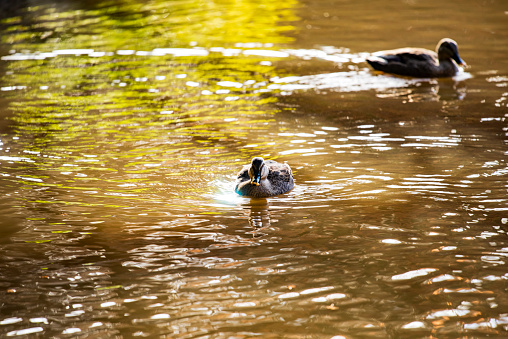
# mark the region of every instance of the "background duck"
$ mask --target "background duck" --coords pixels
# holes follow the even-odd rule
[[[243,196],[254,197],[267,197],[285,193],[294,188],[294,182],[291,169],[288,164],[284,164],[271,160],[264,161],[264,159],[260,157],[254,157],[249,165],[245,165],[242,170],[238,173],[235,188],[235,192]]]
[[[467,65],[459,56],[457,44],[454,40],[448,38],[444,38],[437,43],[436,52],[421,48],[403,48],[385,51],[380,51],[367,58],[367,61],[375,70],[398,75],[424,78],[433,77],[453,77],[459,70],[457,65]]]

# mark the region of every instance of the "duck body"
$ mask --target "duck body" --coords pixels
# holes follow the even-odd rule
[[[466,65],[466,63],[459,57],[457,43],[451,39],[447,38],[440,40],[436,48],[436,52],[421,48],[403,48],[392,50],[376,52],[371,56],[366,59],[371,67],[378,71],[399,75],[422,78],[451,77],[455,75],[459,70],[458,65]]]
[[[235,188],[235,192],[243,196],[258,198],[273,196],[285,193],[294,188],[294,181],[291,169],[289,165],[276,162],[272,160],[265,160],[259,157],[254,157],[249,165],[245,165],[242,170],[238,173]]]

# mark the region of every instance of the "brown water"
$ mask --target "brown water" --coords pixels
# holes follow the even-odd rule
[[[36,2],[9,15],[3,22],[1,74],[0,175],[0,337],[117,338],[146,337],[187,338],[451,338],[508,337],[507,257],[508,253],[507,157],[508,71],[508,7],[505,1],[387,1],[383,2],[345,1],[272,2],[268,1],[151,1],[143,4],[129,1]],[[452,80],[416,80],[371,73],[363,59],[372,51],[407,46],[431,48],[444,36],[458,40],[461,57],[471,66]],[[288,163],[293,168],[296,186],[290,193],[267,199],[250,200],[233,193],[235,173],[255,155]]]

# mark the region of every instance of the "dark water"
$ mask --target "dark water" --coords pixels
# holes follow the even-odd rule
[[[504,1],[377,1],[301,1],[208,2],[186,1],[31,2],[8,11],[2,22],[0,116],[0,333],[1,337],[172,338],[471,338],[508,336],[508,303],[506,258],[508,254],[507,157],[508,69],[508,8]],[[372,73],[363,59],[373,51],[406,46],[433,48],[443,36],[458,40],[461,57],[471,66],[453,79],[415,80]],[[290,193],[267,199],[240,198],[233,191],[236,172],[255,155],[288,163],[293,168],[296,186]]]

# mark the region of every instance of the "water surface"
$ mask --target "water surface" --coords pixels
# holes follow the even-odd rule
[[[125,1],[36,3],[8,14],[3,21],[1,73],[0,219],[0,332],[2,336],[64,337],[273,338],[323,338],[506,337],[508,326],[506,274],[508,208],[507,204],[506,115],[508,111],[507,14],[504,3],[391,1],[381,3],[321,0],[305,2],[235,2],[153,1],[138,5]],[[431,48],[444,36],[458,40],[461,57],[471,66],[452,79],[408,79],[371,72],[364,60],[372,51],[407,46]],[[233,193],[235,174],[255,155],[287,163],[293,168],[296,186],[290,193],[267,199],[249,199]]]

